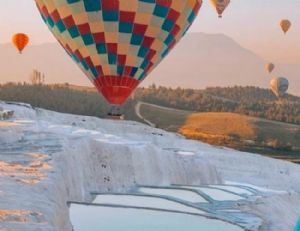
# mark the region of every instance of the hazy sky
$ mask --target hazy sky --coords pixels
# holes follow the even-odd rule
[[[222,20],[218,19],[210,5],[209,0],[205,0],[201,12],[191,30],[193,32],[220,33],[226,34],[234,39],[243,46],[253,51],[268,60],[278,62],[287,62],[300,63],[300,18],[299,14],[300,4],[300,0],[231,0],[231,4],[225,13]],[[29,34],[33,44],[55,41],[50,33],[42,21],[35,6],[34,0],[1,0],[0,5],[0,43],[9,42],[11,35],[17,31],[22,31]],[[288,18],[293,22],[293,26],[286,37],[279,29],[278,22],[283,18]]]

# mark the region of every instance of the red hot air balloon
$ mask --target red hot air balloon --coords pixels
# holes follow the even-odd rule
[[[122,105],[134,90],[162,60],[183,36],[194,20],[202,4],[202,0],[35,0],[44,21],[62,46],[83,71],[111,105]]]

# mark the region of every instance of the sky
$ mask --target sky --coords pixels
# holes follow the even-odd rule
[[[218,19],[208,0],[203,0],[203,6],[190,32],[202,32],[215,34],[222,33],[232,38],[244,47],[254,52],[269,61],[285,63],[300,63],[300,18],[299,14],[300,4],[300,0],[232,0],[230,5],[224,14],[223,19]],[[35,6],[34,0],[11,0],[7,1],[1,0],[0,5],[0,43],[6,43],[10,41],[12,33],[21,31],[30,35],[31,39],[31,44],[38,44],[48,42],[54,42],[54,39],[42,21]],[[279,21],[284,18],[288,18],[294,23],[288,35],[283,35],[279,28]]]

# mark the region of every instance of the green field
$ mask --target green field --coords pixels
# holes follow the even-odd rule
[[[169,108],[151,105],[152,104],[141,103],[140,110],[142,116],[146,119],[150,121],[155,124],[156,127],[161,128],[165,130],[173,132],[177,132],[180,127],[184,124],[187,118],[191,113],[191,112]]]
[[[300,163],[300,125],[291,124],[273,121],[231,113],[210,112],[206,113],[197,113],[169,108],[156,106],[156,105],[142,103],[140,106],[140,113],[143,118],[153,123],[157,127],[174,132],[178,132],[189,138],[203,141],[211,144],[229,147],[248,152],[259,153],[278,158]]]

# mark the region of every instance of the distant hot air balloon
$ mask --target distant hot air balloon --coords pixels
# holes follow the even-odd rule
[[[216,10],[218,14],[219,18],[222,18],[222,15],[225,10],[230,3],[230,0],[211,0],[211,3]]]
[[[177,43],[189,28],[193,22],[202,4],[202,0],[80,0],[36,0],[37,6],[45,22],[58,41],[72,58],[80,67],[111,105],[122,105],[134,90],[162,60]]]
[[[286,78],[282,77],[277,77],[279,78],[273,78],[270,83],[271,89],[276,96],[278,97],[282,97],[287,91],[289,87],[289,82]]]
[[[280,26],[283,32],[286,34],[290,28],[292,24],[289,20],[285,19],[280,21]]]
[[[26,34],[22,33],[16,33],[18,34],[14,34],[12,38],[12,42],[17,49],[18,49],[19,53],[22,53],[23,49],[27,46],[29,42],[29,38]]]
[[[274,71],[275,65],[272,63],[268,63],[268,65],[267,63],[265,67],[268,72],[268,73],[272,73],[273,69]]]

